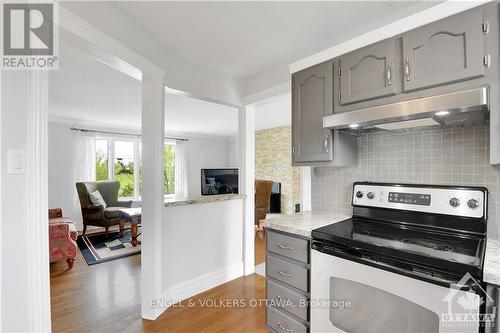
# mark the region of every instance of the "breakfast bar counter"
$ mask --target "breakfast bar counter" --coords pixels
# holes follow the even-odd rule
[[[165,207],[176,206],[191,205],[198,204],[202,204],[215,202],[232,200],[245,199],[247,195],[239,194],[222,194],[218,195],[199,196],[186,198],[176,199],[178,198],[172,199],[166,199],[164,203]]]

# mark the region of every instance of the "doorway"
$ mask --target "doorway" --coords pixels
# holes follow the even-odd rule
[[[261,205],[264,210],[256,219],[255,254],[256,273],[265,274],[265,250],[266,244],[265,231],[256,225],[258,220],[275,218],[283,215],[292,214],[300,211],[301,198],[300,183],[300,168],[292,166],[291,117],[291,95],[287,93],[257,102],[255,109],[255,171],[256,193],[256,205]],[[256,215],[259,209],[257,206]]]

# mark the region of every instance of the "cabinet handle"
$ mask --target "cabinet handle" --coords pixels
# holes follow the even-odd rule
[[[391,63],[388,63],[386,70],[386,86],[391,86],[392,82],[392,72]]]
[[[329,135],[326,135],[324,138],[324,151],[328,153],[329,151]]]
[[[277,326],[282,330],[290,333],[294,332],[294,330],[290,328],[288,328],[284,326],[278,321],[276,321]]]
[[[278,269],[277,272],[281,275],[285,277],[293,278],[294,276],[293,274],[287,273],[284,272]]]
[[[404,65],[404,69],[405,79],[406,81],[410,81],[410,70],[409,59],[407,58],[405,58]]]
[[[282,249],[293,250],[294,250],[294,248],[286,245],[282,245],[281,243],[276,243],[276,246]]]

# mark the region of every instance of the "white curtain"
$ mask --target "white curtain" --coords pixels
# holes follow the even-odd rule
[[[76,164],[74,182],[89,181],[95,181],[96,173],[96,153],[95,136],[87,133],[77,133],[76,146]],[[75,194],[74,209],[75,223],[78,230],[83,230],[83,224],[80,205],[75,186]]]
[[[179,199],[187,198],[188,194],[187,157],[187,141],[177,140],[175,147],[175,197]]]

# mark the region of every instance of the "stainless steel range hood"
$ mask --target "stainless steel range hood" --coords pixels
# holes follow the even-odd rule
[[[387,130],[403,128],[419,127],[433,125],[449,125],[469,122],[474,123],[487,121],[489,118],[489,101],[488,94],[489,92],[487,87],[483,87],[473,89],[405,101],[381,106],[373,107],[329,115],[323,118],[323,122],[324,128],[341,129],[353,129],[357,131],[361,129],[383,129]]]

